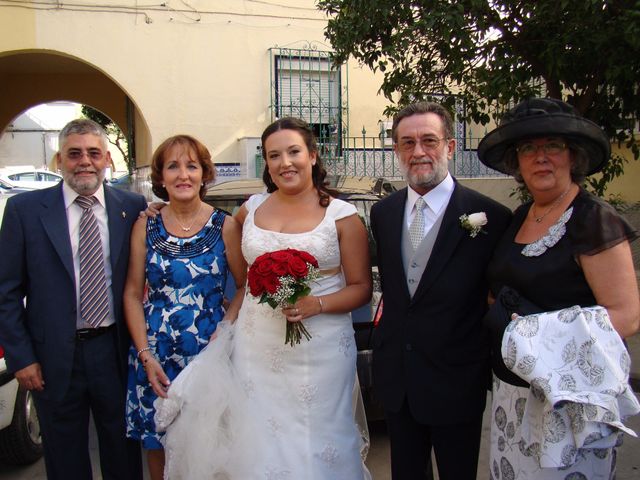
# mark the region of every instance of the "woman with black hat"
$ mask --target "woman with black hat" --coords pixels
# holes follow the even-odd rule
[[[610,156],[610,143],[600,127],[578,114],[572,106],[555,99],[534,98],[522,102],[508,112],[496,129],[487,134],[478,147],[478,156],[484,164],[498,171],[512,175],[528,189],[533,200],[515,210],[513,221],[496,250],[488,271],[492,294],[498,298],[487,316],[490,328],[498,332],[494,366],[491,461],[492,478],[553,479],[610,478],[615,467],[615,450],[610,444],[593,442],[611,432],[618,434],[608,416],[622,415],[624,411],[593,413],[592,406],[577,402],[581,415],[557,411],[561,404],[552,404],[539,419],[540,437],[535,437],[536,425],[529,424],[537,407],[533,404],[570,393],[577,395],[585,394],[575,385],[581,383],[586,366],[596,367],[590,343],[575,344],[574,321],[563,323],[568,307],[577,306],[571,312],[588,320],[594,312],[599,319],[607,314],[618,341],[637,332],[640,325],[640,299],[629,243],[639,236],[612,207],[584,190],[580,185],[585,177],[602,169]],[[525,332],[526,345],[533,345],[538,335],[544,335],[541,315],[520,316],[512,321],[505,336],[491,313],[501,309],[508,323],[513,314],[559,312],[560,335],[543,340],[534,354],[519,358],[510,335]],[[581,426],[601,413],[598,435],[579,441]],[[598,390],[599,382],[612,380],[610,369],[606,368],[603,375],[590,377],[588,389]],[[615,405],[628,393],[624,378],[615,394],[607,390]],[[618,357],[622,377],[628,376],[628,356],[622,347]],[[547,375],[535,378],[525,376],[540,367],[547,367]],[[557,456],[553,455],[554,443],[564,446]],[[519,377],[503,372],[505,365]],[[570,367],[574,359],[579,367],[573,372]],[[560,363],[554,363],[553,355],[560,358]]]

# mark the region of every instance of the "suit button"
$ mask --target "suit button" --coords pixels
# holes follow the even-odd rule
[[[412,349],[412,345],[408,343],[407,343],[405,347],[406,351],[411,351]]]

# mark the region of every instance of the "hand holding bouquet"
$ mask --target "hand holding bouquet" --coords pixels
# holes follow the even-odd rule
[[[263,254],[256,259],[249,269],[248,274],[248,281],[250,293],[255,297],[260,297],[259,303],[267,303],[273,308],[289,306],[295,304],[298,299],[309,294],[311,289],[308,284],[317,278],[319,273],[318,263],[314,256],[306,252],[293,249],[286,249]],[[301,322],[291,322],[287,320],[285,340],[285,344],[293,346],[301,341],[302,335],[308,340],[312,337]]]

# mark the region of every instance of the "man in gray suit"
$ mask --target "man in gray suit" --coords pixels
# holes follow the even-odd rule
[[[16,195],[7,201],[0,236],[0,340],[9,370],[13,372],[21,387],[33,393],[41,427],[48,479],[92,479],[92,473],[88,449],[88,421],[91,412],[97,429],[103,479],[142,479],[139,445],[125,439],[125,410],[126,354],[130,342],[122,311],[122,295],[128,264],[130,230],[140,211],[147,207],[143,196],[110,188],[104,184],[105,167],[111,163],[106,134],[98,124],[85,118],[68,123],[60,133],[57,161],[65,180],[54,187]]]

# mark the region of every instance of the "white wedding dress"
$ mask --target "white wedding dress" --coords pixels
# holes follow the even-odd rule
[[[169,391],[170,401],[160,401],[156,421],[167,428],[165,478],[176,479],[356,480],[371,478],[362,460],[366,452],[366,422],[360,430],[354,418],[354,390],[359,394],[356,383],[356,350],[350,314],[322,314],[306,319],[303,323],[313,338],[292,346],[285,344],[286,321],[280,310],[269,307],[247,293],[235,325],[220,325],[218,336],[175,380]],[[334,199],[327,208],[324,220],[309,233],[291,234],[263,230],[254,224],[254,212],[269,194],[252,196],[247,203],[248,213],[243,226],[242,251],[249,265],[262,253],[289,248],[307,251],[317,258],[321,270],[336,270],[340,265],[340,253],[335,221],[357,213],[353,205]],[[312,295],[325,295],[343,288],[345,284],[342,273],[319,277],[312,285]]]

